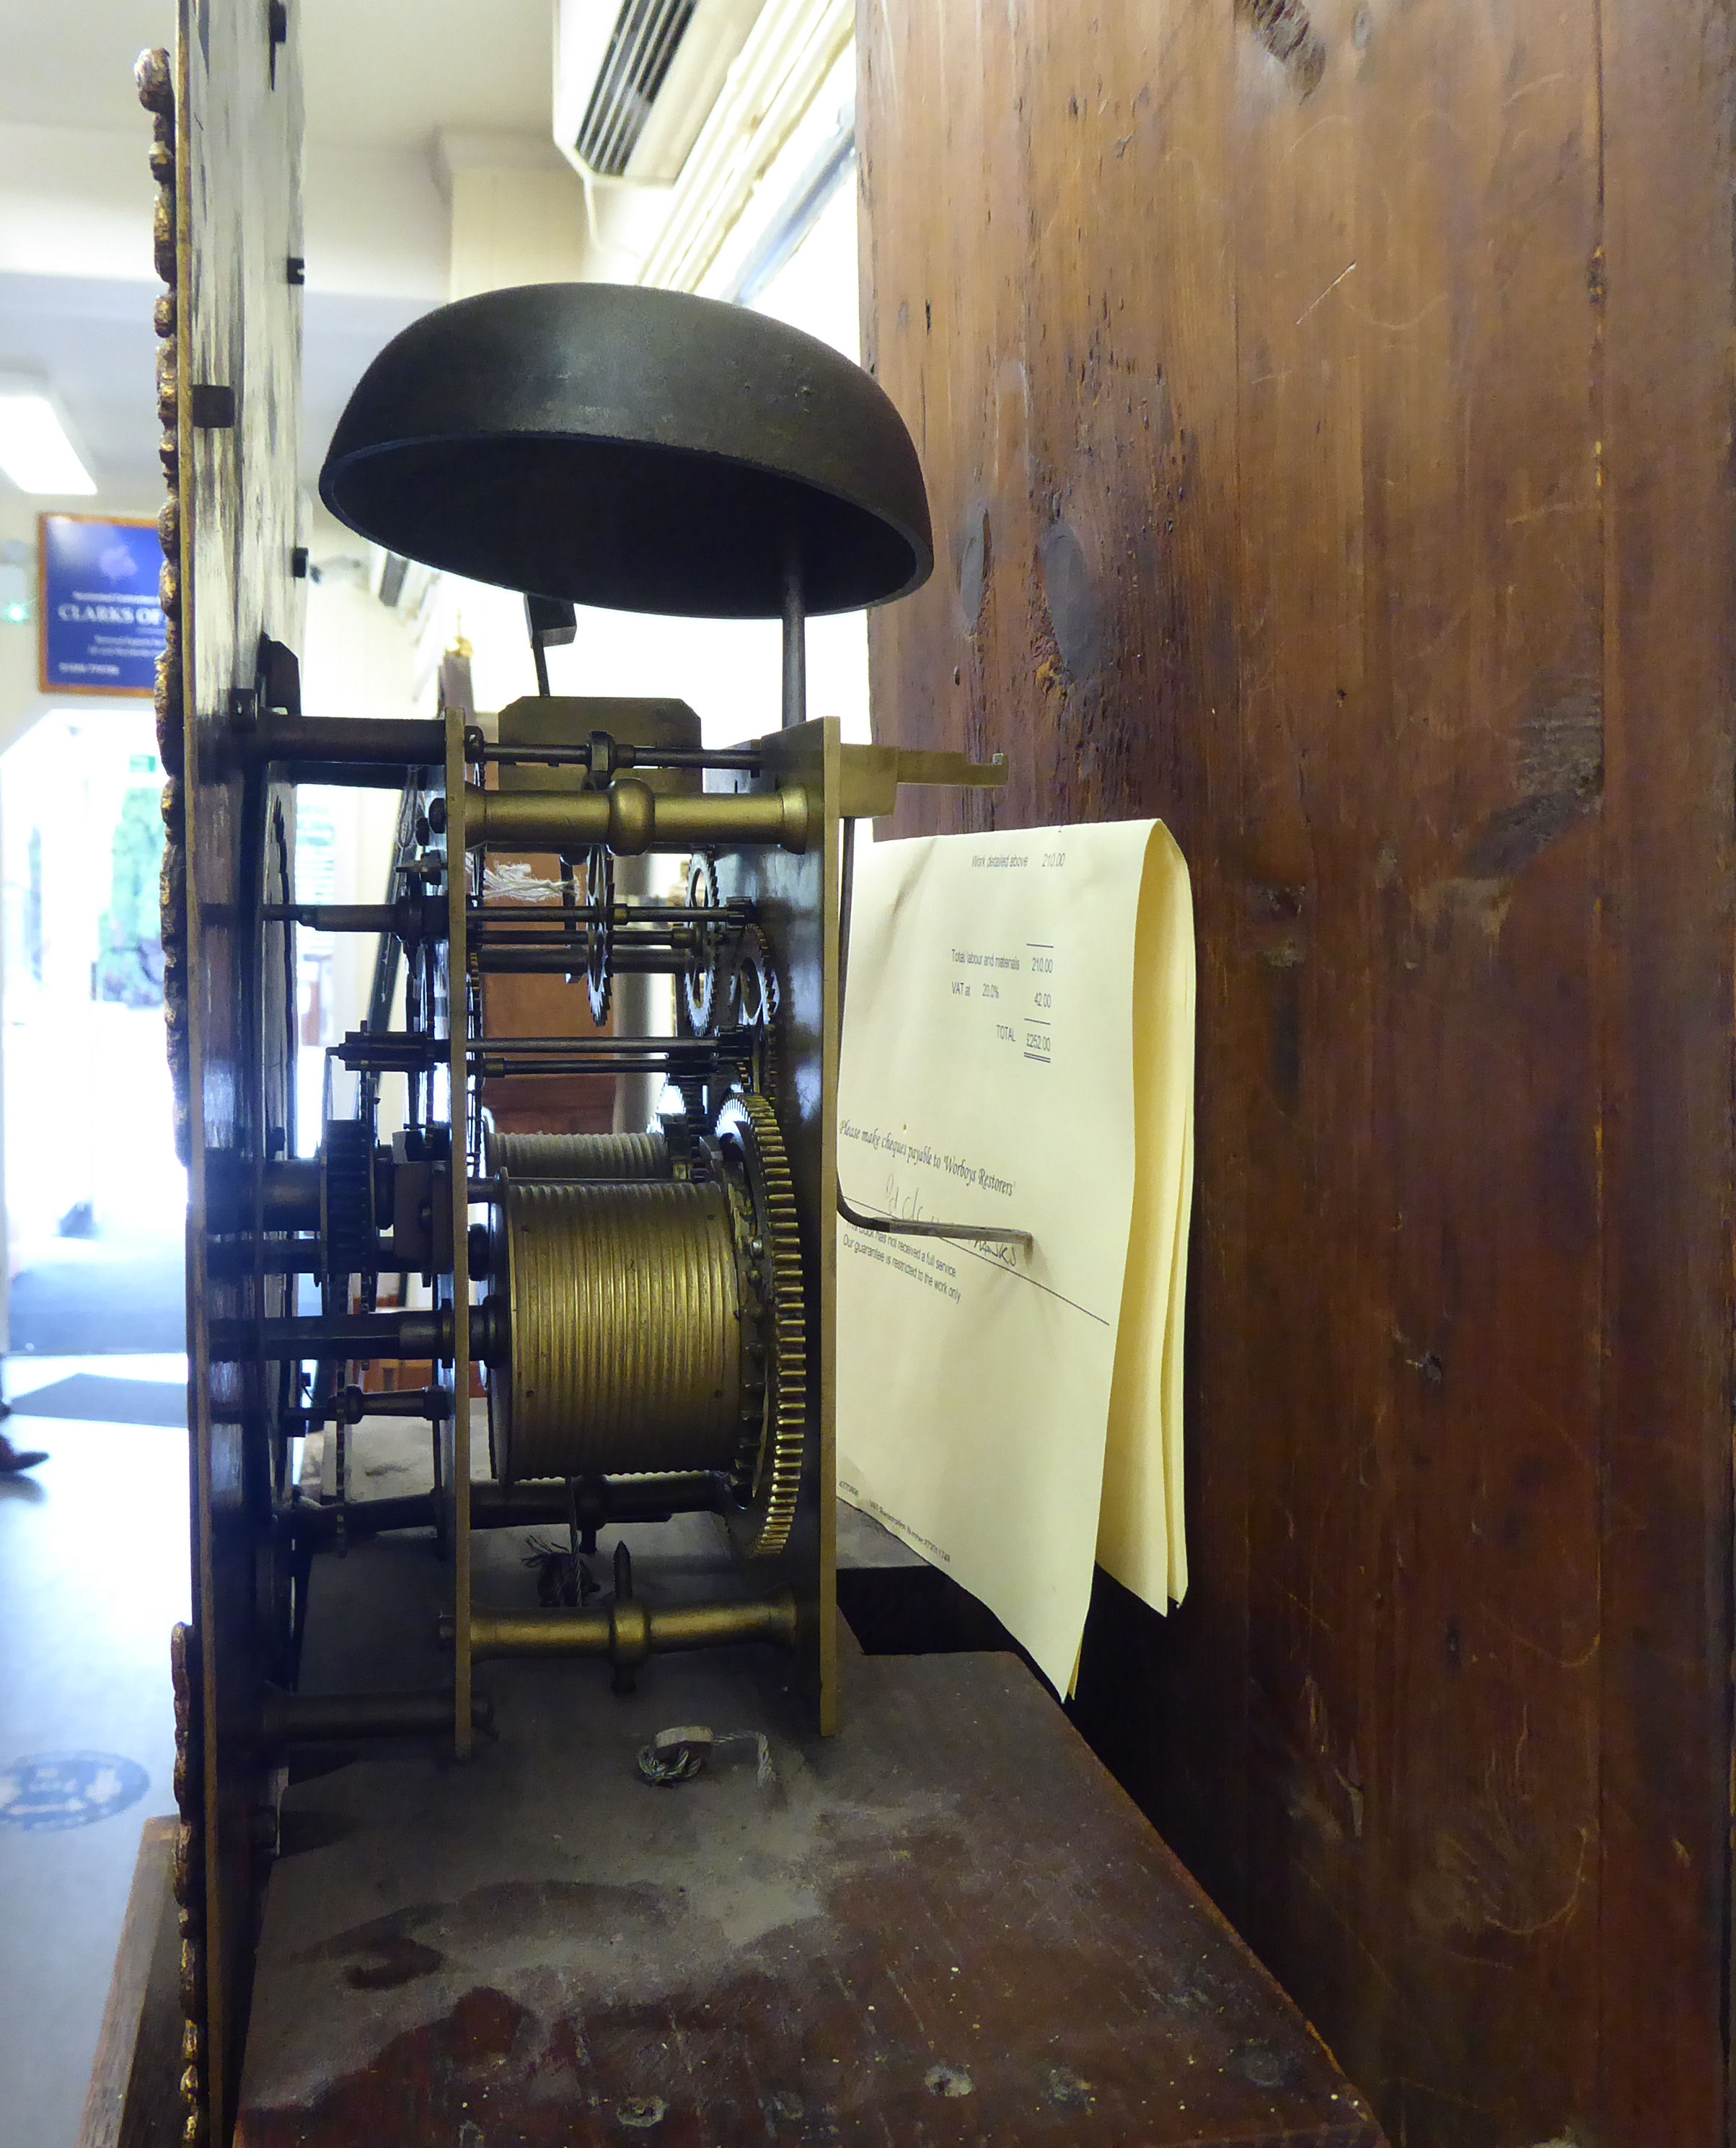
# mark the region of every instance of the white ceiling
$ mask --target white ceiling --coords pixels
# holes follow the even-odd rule
[[[549,130],[552,103],[552,0],[289,0],[293,33],[302,37],[309,139],[360,148],[429,148],[437,128],[542,134]],[[172,0],[0,0],[0,123],[124,130],[139,123],[130,69],[138,52],[148,46],[173,44],[176,10]]]
[[[163,482],[158,460],[154,372],[157,347],[148,287],[106,279],[0,274],[0,369],[51,382],[66,409],[78,445],[101,489],[125,505],[155,506]]]
[[[154,508],[161,491],[154,373],[157,349],[148,287],[134,282],[0,274],[0,374],[20,374],[53,384],[103,496],[119,505]],[[304,295],[301,474],[310,490],[339,415],[360,374],[385,342],[426,309],[422,300],[310,291]]]
[[[436,128],[548,136],[551,125],[553,86],[553,0],[292,0],[302,27],[308,133],[311,141],[382,148],[430,148]]]
[[[131,70],[140,49],[174,40],[175,0],[0,0],[0,367],[47,379],[60,395],[105,499],[133,506],[158,495],[148,217],[154,192],[144,168],[149,126],[138,103]],[[436,188],[434,150],[438,129],[548,138],[552,98],[553,0],[289,0],[292,36],[302,38],[308,138],[303,477],[311,482],[350,388],[384,340],[446,294],[447,213]],[[263,0],[208,0],[210,4],[263,6]]]

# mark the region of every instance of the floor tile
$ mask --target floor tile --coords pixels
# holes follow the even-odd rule
[[[12,1428],[50,1456],[28,1478],[0,1479],[0,1777],[21,1780],[16,1764],[47,1754],[100,1754],[133,1763],[147,1779],[141,1795],[88,1824],[53,1827],[0,1821],[0,2079],[6,2148],[70,2148],[76,2134],[143,1818],[173,1810],[173,1713],[168,1667],[168,1630],[188,1608],[186,1433],[161,1427],[14,1418]],[[6,1368],[15,1393],[39,1372],[63,1379],[93,1361],[39,1360],[21,1382],[15,1358]],[[115,1794],[100,1774],[88,1777],[98,1799]],[[147,1359],[151,1378],[166,1361]]]

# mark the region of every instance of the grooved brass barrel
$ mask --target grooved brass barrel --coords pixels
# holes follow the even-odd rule
[[[491,1168],[517,1180],[545,1182],[664,1180],[672,1176],[667,1140],[660,1131],[615,1133],[494,1132],[487,1156]]]
[[[741,1377],[740,1282],[729,1198],[717,1184],[663,1182],[530,1183],[508,1180],[497,1225],[504,1237],[511,1330],[508,1362],[493,1371],[500,1473],[505,1480],[730,1468],[740,1443]]]

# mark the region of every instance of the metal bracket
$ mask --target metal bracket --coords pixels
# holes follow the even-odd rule
[[[957,1224],[867,1216],[852,1207],[835,1180],[835,1202],[838,1216],[860,1230],[879,1234],[924,1237],[1016,1246],[1029,1258],[1034,1248],[1033,1233],[1013,1227]],[[901,749],[845,746],[841,752],[889,757],[894,765],[892,792],[900,780],[959,782],[982,779],[997,783],[1006,780],[1006,756],[997,754],[987,765],[971,763],[965,755],[907,752]],[[838,973],[838,1033],[840,1059],[848,977],[848,959],[853,896],[855,831],[852,817],[842,821]],[[966,777],[947,773],[903,775],[905,763],[960,765],[973,773]],[[847,769],[843,795],[850,795]]]
[[[1016,1247],[1028,1257],[1034,1248],[1034,1236],[1030,1232],[1007,1227],[951,1223],[869,1216],[855,1209],[847,1201],[840,1186],[836,1190],[836,1210],[840,1217],[855,1228],[875,1233],[1006,1244]]]
[[[974,762],[967,754],[881,745],[846,744],[841,746],[840,816],[846,820],[887,816],[896,810],[900,784],[945,785],[981,788],[1001,788],[1011,773],[1004,754],[996,754],[988,763]]]

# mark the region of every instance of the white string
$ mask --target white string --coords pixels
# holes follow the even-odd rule
[[[565,891],[561,882],[539,876],[526,860],[507,859],[489,863],[484,876],[484,897],[487,899],[536,903],[555,903],[561,901]]]

